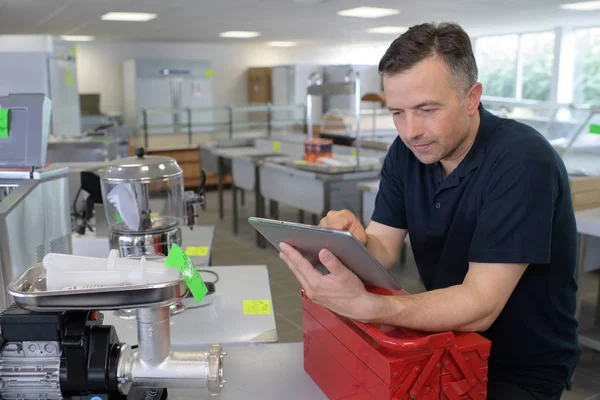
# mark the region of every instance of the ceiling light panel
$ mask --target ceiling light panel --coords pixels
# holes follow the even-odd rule
[[[268,42],[267,45],[273,47],[293,47],[298,45],[298,43],[293,41],[270,41],[272,42]]]
[[[358,7],[356,8],[339,11],[337,15],[344,16],[362,18],[378,18],[395,15],[399,14],[401,10],[384,8],[368,7]]]
[[[68,41],[87,42],[95,40],[93,36],[75,35],[63,35],[60,37],[64,40]]]
[[[400,34],[405,32],[409,29],[407,27],[389,26],[383,26],[379,27],[376,27],[367,29],[368,34],[369,33],[382,34]]]
[[[140,22],[144,22],[149,21],[156,18],[158,14],[148,13],[144,13],[122,12],[109,12],[109,13],[102,15],[101,19],[107,21],[119,21]]]
[[[261,34],[260,32],[248,31],[227,31],[219,34],[220,37],[227,38],[241,38],[245,39],[248,38],[252,38],[260,36]]]

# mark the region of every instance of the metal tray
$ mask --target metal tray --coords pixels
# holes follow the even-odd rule
[[[316,163],[311,163],[297,162],[301,160],[294,161],[288,161],[284,164],[296,169],[303,170],[320,173],[329,174],[339,174],[355,172],[367,172],[380,169],[380,166],[375,164],[368,164],[364,166],[362,165],[358,169],[356,165],[340,166],[333,166],[324,164]]]
[[[38,263],[33,265],[15,281],[8,285],[7,290],[14,298],[16,304],[20,307],[28,310],[42,312],[53,312],[71,310],[112,310],[138,308],[166,305],[174,303],[184,298],[188,294],[188,289],[181,275],[179,280],[158,284],[145,285],[101,287],[96,289],[58,290],[51,291],[46,289],[46,270],[42,264]]]

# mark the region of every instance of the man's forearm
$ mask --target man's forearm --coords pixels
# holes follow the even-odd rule
[[[397,326],[409,329],[429,332],[454,331],[485,331],[496,317],[485,302],[481,302],[481,296],[472,288],[461,285],[414,295],[398,296],[388,296],[370,295],[369,305],[371,309],[365,311],[372,316],[365,321]]]
[[[373,235],[367,234],[367,248],[385,269],[390,270],[397,261],[398,255],[391,254],[383,245],[377,237]]]

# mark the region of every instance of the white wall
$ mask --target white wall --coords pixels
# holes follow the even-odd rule
[[[266,66],[279,62],[275,49],[263,46],[247,45],[223,45],[188,43],[113,42],[79,43],[77,53],[77,70],[80,93],[101,93],[101,111],[106,112],[121,112],[123,108],[123,61],[130,58],[198,59],[211,61],[213,72],[213,101],[215,105],[235,103],[234,104],[246,103],[247,95],[246,69],[251,66]]]
[[[327,46],[305,46],[293,48],[280,49],[279,54],[282,63],[310,63],[326,65],[341,65],[348,64],[377,65],[391,43],[391,38],[389,42],[365,45]]]
[[[213,101],[215,105],[232,104],[244,104],[247,99],[247,90],[246,71],[248,67],[261,66],[271,66],[298,63],[311,63],[327,65],[344,64],[377,64],[389,44],[345,46],[315,46],[307,45],[294,48],[272,48],[262,45],[231,45],[194,43],[104,42],[79,43],[77,53],[77,70],[80,93],[101,93],[101,111],[106,112],[123,112],[123,61],[130,58],[202,59],[211,61],[213,70]]]

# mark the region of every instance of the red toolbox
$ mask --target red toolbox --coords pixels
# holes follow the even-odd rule
[[[448,332],[429,334],[391,327],[378,327],[342,317],[312,302],[303,293],[304,366],[305,370],[331,400],[385,399],[394,400],[454,400],[465,399],[486,400],[487,366],[491,345],[490,341],[475,333],[456,333]],[[405,295],[405,292],[394,292],[385,289],[368,287],[369,291],[384,295]]]

